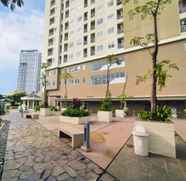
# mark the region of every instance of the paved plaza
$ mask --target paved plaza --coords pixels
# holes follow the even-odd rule
[[[70,140],[66,139],[59,139],[58,134],[61,124],[55,117],[42,118],[38,120],[26,119],[22,119],[18,113],[14,111],[2,118],[11,121],[5,128],[4,134],[1,137],[1,145],[4,145],[0,154],[1,158],[4,156],[3,149],[5,152],[5,141],[7,134],[6,128],[9,128],[6,151],[5,159],[3,159],[4,167],[2,178],[2,181],[60,181],[64,180],[69,181],[97,181],[95,180],[104,181],[156,181],[157,179],[161,181],[182,181],[186,180],[186,136],[184,130],[186,130],[186,121],[177,120],[175,123],[176,132],[178,133],[176,137],[177,147],[177,159],[173,159],[154,155],[145,158],[136,156],[134,152],[132,137],[130,137],[135,118],[128,118],[123,122],[114,122],[110,124],[93,124],[92,127],[93,132],[91,134],[92,152],[89,153],[81,152],[80,149],[73,150],[70,145]],[[77,128],[83,129],[83,126],[77,125]]]
[[[61,140],[52,132],[47,130],[43,127],[38,122],[31,120],[25,120],[20,118],[17,112],[12,112],[8,118],[11,120],[11,123],[8,136],[7,149],[5,158],[4,169],[2,180],[5,181],[23,180],[34,181],[42,180],[44,181],[77,180],[81,181],[96,180],[103,171],[101,168],[77,151],[71,149],[69,145],[67,140]],[[115,180],[109,174],[108,176],[111,180]]]

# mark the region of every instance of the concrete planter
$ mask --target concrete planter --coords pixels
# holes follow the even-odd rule
[[[67,108],[61,108],[61,113],[63,113],[66,109]]]
[[[97,116],[99,122],[108,122],[108,123],[112,121],[112,111],[98,111]]]
[[[115,110],[115,116],[119,118],[123,118],[126,117],[126,114],[123,109],[119,109]]]
[[[47,108],[40,108],[40,115],[43,116],[50,116],[51,114],[50,110]]]
[[[60,121],[64,123],[75,124],[76,125],[81,124],[85,124],[89,119],[89,117],[72,117],[64,116],[60,116]]]
[[[146,129],[149,134],[149,152],[152,153],[161,155],[169,157],[176,158],[176,150],[175,135],[175,131],[174,124],[172,123],[167,123],[148,121],[140,121],[136,122],[137,125],[141,125]]]

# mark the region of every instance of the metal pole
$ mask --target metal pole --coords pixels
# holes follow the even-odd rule
[[[91,151],[90,144],[90,124],[91,123],[87,122],[84,127],[84,136],[82,149],[86,151],[87,152]]]

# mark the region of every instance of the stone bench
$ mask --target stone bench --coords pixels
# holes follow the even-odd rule
[[[26,119],[39,119],[39,114],[33,113],[26,113],[25,116]]]
[[[66,128],[68,127],[64,128],[61,128],[59,131],[59,137],[62,138],[69,138],[70,136],[71,140],[71,145],[73,149],[81,147],[83,144],[83,132],[78,129],[75,129],[71,127]]]

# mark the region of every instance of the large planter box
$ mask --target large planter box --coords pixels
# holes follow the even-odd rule
[[[89,119],[89,117],[72,117],[64,116],[60,116],[60,121],[66,123],[79,125],[77,124],[85,124]]]
[[[112,112],[110,111],[98,111],[97,116],[99,122],[109,122],[107,123],[112,122]]]
[[[115,116],[119,118],[123,118],[126,117],[126,114],[123,109],[119,109],[115,110]]]
[[[50,116],[51,114],[50,110],[47,108],[40,108],[40,115],[43,116]]]
[[[148,121],[137,121],[136,124],[142,125],[147,131],[149,134],[149,152],[152,153],[161,155],[169,157],[176,158],[176,152],[175,133],[175,128],[173,123],[167,123]]]

